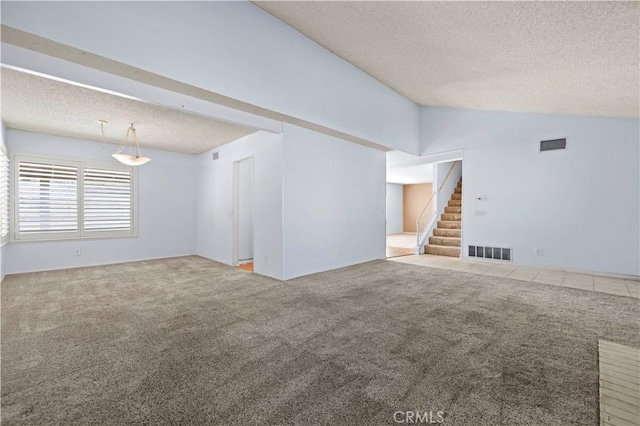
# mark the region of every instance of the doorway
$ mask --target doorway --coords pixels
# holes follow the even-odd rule
[[[386,199],[386,258],[411,255],[416,253],[417,240],[416,225],[417,220],[424,215],[430,215],[430,202],[433,192],[432,188],[433,176],[433,164],[428,163],[416,165],[412,164],[408,166],[402,165],[387,168]]]
[[[253,271],[254,249],[254,224],[255,216],[254,209],[255,189],[254,168],[254,158],[252,157],[234,163],[234,232],[233,265],[249,271]]]

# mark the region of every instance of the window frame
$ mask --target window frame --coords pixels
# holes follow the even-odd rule
[[[10,158],[10,233],[10,242],[57,241],[91,239],[118,238],[137,237],[137,218],[137,168],[105,161],[64,157],[27,153],[13,153]],[[76,167],[77,171],[77,231],[71,232],[45,232],[21,235],[19,231],[19,165],[21,161],[29,162],[49,162],[56,165]],[[84,227],[84,168],[91,168],[128,171],[131,177],[131,229],[126,231],[102,231],[98,230],[86,231]]]
[[[8,232],[6,235],[2,235],[2,226],[0,223],[0,248],[9,242],[10,242],[11,236],[13,229],[12,224],[13,215],[11,207],[11,201],[12,171],[11,157],[3,144],[0,147],[0,151],[5,158],[6,156],[7,170],[7,188],[0,188],[0,191],[7,197],[6,202],[1,195],[0,198],[0,203],[4,204],[0,206],[0,217],[2,214],[2,210],[4,207],[8,207],[7,214],[7,226]],[[0,221],[2,221],[1,216]]]

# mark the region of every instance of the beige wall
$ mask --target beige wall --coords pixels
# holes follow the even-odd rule
[[[403,205],[404,209],[403,216],[403,222],[404,232],[416,232],[416,227],[415,222],[430,197],[432,193],[432,183],[427,183],[425,184],[414,184],[404,185],[403,192]],[[428,212],[429,216],[432,213]]]

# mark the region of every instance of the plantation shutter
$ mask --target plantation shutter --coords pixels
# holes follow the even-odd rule
[[[132,178],[130,170],[114,170],[84,167],[84,231],[89,232],[120,231],[132,231]]]
[[[4,152],[0,151],[0,241],[3,242],[8,239],[10,218],[9,215],[10,191],[9,168],[9,160]]]
[[[18,166],[18,193],[17,197],[18,223],[18,231],[20,235],[52,233],[52,234],[71,233],[78,233],[78,207],[77,203],[78,191],[78,167],[74,165],[53,164],[49,162],[19,161]]]

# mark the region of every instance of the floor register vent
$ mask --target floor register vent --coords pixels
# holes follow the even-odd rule
[[[470,245],[468,247],[468,256],[471,257],[491,259],[509,261],[511,261],[512,248],[504,248],[484,246]]]

